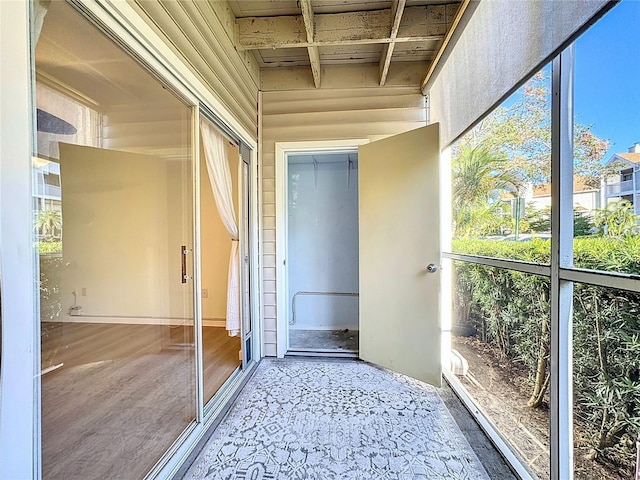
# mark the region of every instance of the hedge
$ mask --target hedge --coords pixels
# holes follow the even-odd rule
[[[62,241],[41,241],[37,243],[37,247],[39,251],[40,255],[58,254],[62,253]]]
[[[582,284],[574,284],[573,325],[574,415],[589,441],[586,454],[591,458],[603,458],[625,464],[629,469],[635,458],[635,442],[640,430],[640,294]],[[506,357],[522,364],[529,373],[531,389],[530,407],[538,407],[544,404],[548,395],[549,367],[549,329],[550,313],[549,278],[465,262],[455,261],[454,265],[455,283],[454,310],[454,328],[460,333],[477,336],[481,340],[494,346]],[[640,274],[640,237],[623,238],[588,237],[574,240],[574,266],[582,268]],[[549,264],[550,241],[535,239],[528,242],[515,242],[488,240],[457,240],[452,243],[455,252]]]

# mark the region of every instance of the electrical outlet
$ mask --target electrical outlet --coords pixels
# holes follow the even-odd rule
[[[202,298],[208,298],[208,289],[202,289]]]
[[[81,295],[83,296],[87,296],[87,291],[86,287],[83,287],[81,290]]]

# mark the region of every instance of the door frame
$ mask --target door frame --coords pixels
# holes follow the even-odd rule
[[[287,234],[288,230],[287,219],[288,193],[288,173],[287,156],[292,153],[305,153],[357,151],[359,146],[369,143],[371,139],[363,139],[333,140],[322,140],[295,142],[275,142],[275,183],[276,205],[275,217],[276,227],[276,325],[277,329],[276,352],[278,358],[283,358],[289,347],[288,302],[288,270],[286,266],[286,260],[288,253]]]

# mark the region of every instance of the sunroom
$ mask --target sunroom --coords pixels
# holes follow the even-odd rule
[[[640,280],[640,248],[635,211],[605,199],[606,160],[640,139],[638,68],[640,5],[632,0],[468,1],[421,0],[360,2],[324,0],[134,1],[0,1],[1,97],[0,217],[2,329],[0,412],[0,477],[5,478],[173,478],[231,406],[263,357],[358,358],[433,385],[450,384],[518,478],[629,478],[635,470],[640,418]]]

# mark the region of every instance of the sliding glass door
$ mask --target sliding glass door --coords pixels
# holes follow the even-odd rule
[[[188,106],[65,2],[52,2],[40,14],[44,19],[35,50],[37,117],[37,156],[33,158],[34,228],[37,232],[40,263],[41,405],[42,478],[142,478],[196,419],[196,370],[194,337],[193,244],[193,107]]]

